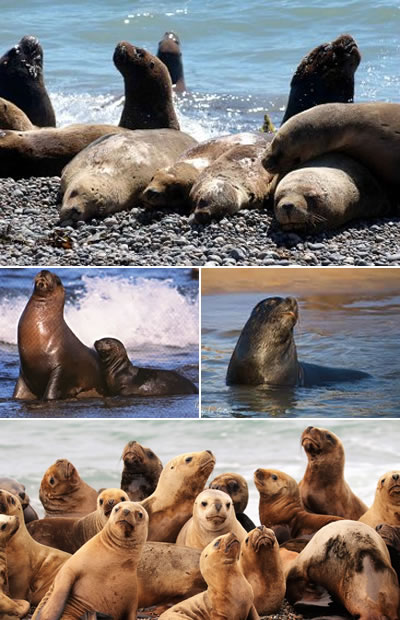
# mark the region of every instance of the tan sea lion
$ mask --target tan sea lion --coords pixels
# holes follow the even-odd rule
[[[176,93],[181,93],[187,90],[185,84],[181,50],[179,37],[173,32],[166,32],[158,45],[157,56],[167,67]]]
[[[155,492],[141,502],[149,515],[149,529],[148,540],[152,540],[164,542],[175,542],[178,534],[185,522],[191,518],[195,499],[203,489],[207,479],[212,471],[215,464],[215,458],[211,451],[206,450],[199,452],[185,453],[170,460],[165,466],[161,473]]]
[[[286,586],[279,546],[273,531],[262,525],[252,530],[241,544],[239,563],[240,568],[253,589],[254,597],[254,604],[259,614],[264,615],[275,613],[280,609],[285,594]]]
[[[232,532],[240,542],[246,537],[246,531],[237,520],[235,514],[231,497],[225,492],[214,489],[206,489],[199,494],[194,502],[193,511],[193,515],[185,524],[182,528],[177,537],[176,543],[194,548],[203,549],[213,540],[220,535]]]
[[[161,461],[151,449],[143,446],[139,443],[135,441],[129,441],[124,448],[122,455],[124,466],[121,479],[121,488],[128,494],[130,501],[141,501],[153,493],[157,485],[163,467]]]
[[[8,542],[18,529],[19,525],[19,520],[17,516],[13,515],[7,515],[1,514],[0,517],[0,617],[5,620],[10,620],[16,617],[22,618],[28,614],[30,607],[29,602],[24,600],[14,600],[8,596],[8,572],[6,550]]]
[[[18,347],[20,358],[20,374],[14,389],[13,398],[29,400],[38,399],[46,400],[63,399],[78,396],[99,396],[103,394],[104,388],[99,360],[97,353],[83,344],[75,335],[65,321],[63,315],[65,299],[65,290],[59,277],[50,271],[44,270],[36,274],[34,290],[19,320],[18,327]]]
[[[400,526],[400,471],[389,471],[380,478],[377,485],[374,501],[372,505],[358,520],[369,525],[374,528],[379,524],[384,523],[395,526]]]
[[[295,480],[287,474],[278,470],[258,468],[254,474],[254,482],[260,494],[259,506],[260,524],[270,527],[277,524],[289,524],[293,538],[302,534],[314,533],[328,523],[342,519],[341,517],[330,515],[320,515],[307,512],[302,505],[298,486]]]
[[[160,620],[213,620],[219,618],[226,618],[230,620],[259,620],[259,616],[254,605],[254,596],[252,588],[241,571],[238,563],[240,548],[240,542],[231,532],[214,539],[202,552],[200,560],[200,567],[202,574],[208,585],[207,590],[174,606],[160,616]]]
[[[40,519],[38,515],[34,509],[30,504],[30,499],[27,493],[26,494],[25,486],[14,479],[10,478],[0,478],[0,488],[9,492],[18,497],[21,502],[23,508],[24,516],[24,520],[26,524],[34,520]]]
[[[367,510],[367,506],[354,494],[344,479],[345,454],[343,445],[339,437],[329,430],[316,427],[309,426],[302,432],[301,443],[307,455],[308,463],[303,479],[299,483],[300,494],[305,508],[311,512],[322,514],[333,514],[349,519],[357,520]]]
[[[57,575],[52,588],[44,603],[38,607],[33,617],[43,620],[52,620],[60,617],[78,620],[84,613],[96,611],[110,616],[115,620],[136,620],[138,598],[137,577],[137,568],[147,536],[148,516],[141,504],[129,501],[115,505],[106,526],[74,554],[65,564]]]
[[[221,474],[214,478],[209,485],[209,488],[223,491],[229,495],[232,499],[236,517],[239,522],[244,528],[246,531],[250,531],[256,527],[252,521],[244,512],[247,506],[248,500],[248,486],[244,477],[236,473],[229,472]]]
[[[0,98],[0,129],[10,129],[20,131],[24,131],[34,129],[34,126],[24,112],[13,103],[3,98]]]
[[[291,604],[301,599],[304,592],[310,582],[324,587],[342,603],[351,615],[362,620],[384,618],[391,620],[398,620],[399,588],[396,574],[391,566],[389,553],[384,542],[373,528],[355,521],[343,520],[341,522],[329,524],[319,530],[295,560],[287,575],[287,586],[286,595]]]
[[[81,518],[96,510],[97,502],[97,491],[83,481],[75,467],[66,459],[57,459],[46,471],[42,479],[39,491],[39,497],[45,510],[45,517],[70,517]]]

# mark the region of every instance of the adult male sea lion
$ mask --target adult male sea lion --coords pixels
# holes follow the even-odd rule
[[[143,446],[139,443],[135,441],[129,441],[124,448],[122,455],[124,466],[121,478],[121,488],[128,494],[130,501],[141,501],[153,493],[157,485],[163,467],[161,461],[151,449]]]
[[[377,486],[374,501],[372,505],[358,520],[369,525],[374,528],[381,523],[386,523],[395,526],[400,526],[400,471],[389,471],[380,477]]]
[[[13,103],[3,98],[0,98],[0,129],[9,129],[23,131],[34,129],[34,126],[24,112]]]
[[[246,531],[250,531],[256,527],[252,521],[244,512],[248,503],[248,486],[244,477],[236,473],[229,472],[218,475],[214,478],[209,485],[209,489],[215,489],[226,492],[232,499],[236,517],[239,522],[244,528]]]
[[[123,343],[113,338],[104,338],[96,341],[94,345],[100,357],[104,379],[108,392],[113,395],[132,396],[157,396],[179,394],[191,394],[198,393],[198,389],[190,380],[174,371],[161,369],[134,366],[130,361]]]
[[[23,509],[24,516],[24,520],[26,524],[34,520],[40,519],[35,510],[30,504],[30,499],[27,493],[26,494],[25,486],[14,479],[5,477],[3,478],[0,477],[0,488],[9,492],[18,497],[21,502]]]
[[[228,384],[246,384],[253,385],[266,384],[288,386],[303,386],[322,385],[335,382],[351,381],[360,379],[370,376],[358,370],[326,367],[308,363],[298,362],[296,347],[293,335],[293,330],[298,318],[298,305],[294,298],[271,297],[261,301],[256,305],[242,331],[230,360],[226,380]]]
[[[34,290],[20,318],[18,325],[18,347],[20,358],[20,372],[12,398],[29,400],[38,399],[46,400],[63,399],[78,396],[98,396],[104,393],[104,388],[99,359],[97,353],[83,344],[68,326],[63,317],[65,298],[65,290],[59,277],[50,271],[44,270],[36,274]]]
[[[2,619],[9,620],[16,617],[22,618],[28,614],[30,607],[29,602],[24,600],[14,600],[8,596],[8,572],[6,548],[9,541],[19,528],[19,520],[17,516],[13,515],[5,515],[1,514],[0,517],[0,615]]]
[[[166,32],[158,45],[157,56],[167,67],[176,93],[181,93],[187,90],[185,83],[182,59],[182,53],[180,47],[180,41],[178,36],[173,32]]]
[[[39,497],[45,510],[45,517],[69,517],[80,518],[96,510],[97,502],[97,491],[87,484],[80,476],[75,466],[66,459],[58,459],[46,471],[42,479],[39,491]]]

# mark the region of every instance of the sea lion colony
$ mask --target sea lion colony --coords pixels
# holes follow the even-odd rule
[[[391,564],[391,557],[397,558],[398,519],[396,513],[399,503],[399,472],[389,472],[379,479],[375,501],[369,509],[356,497],[344,479],[345,451],[339,437],[329,430],[310,426],[304,430],[300,440],[308,458],[308,465],[300,485],[284,472],[259,468],[254,473],[254,481],[260,497],[260,525],[246,532],[235,519],[232,497],[223,491],[204,488],[217,461],[209,450],[179,455],[166,463],[154,491],[140,502],[132,502],[122,489],[105,489],[98,493],[95,510],[91,497],[97,492],[80,477],[75,467],[65,459],[60,459],[45,472],[41,485],[40,499],[47,514],[55,505],[63,505],[63,513],[24,523],[22,499],[5,490],[0,490],[0,558],[4,583],[9,589],[0,601],[14,609],[13,616],[25,617],[29,605],[37,607],[34,618],[81,617],[84,612],[107,614],[118,620],[126,617],[126,608],[130,609],[129,618],[136,618],[137,609],[156,605],[153,618],[214,618],[217,612],[228,618],[244,620],[278,612],[285,595],[294,606],[307,611],[307,605],[322,607],[326,615],[349,613],[353,616],[398,618],[400,592],[397,575]],[[144,478],[147,468],[152,476],[157,455],[137,442],[129,441],[122,452],[124,458],[133,449],[138,459],[130,459],[132,481],[136,462],[138,478]],[[320,505],[318,513],[305,510],[307,504],[317,505],[324,493],[328,468],[332,470],[330,506]],[[368,523],[370,513],[387,519],[387,525],[374,529]],[[71,517],[79,504],[87,510],[84,517]],[[361,519],[349,520],[356,504]],[[53,488],[52,496],[42,490]],[[234,473],[220,475],[234,478]]]
[[[118,127],[110,125],[79,125],[57,129],[49,111],[50,102],[43,79],[43,55],[39,42],[33,37],[25,37],[0,59],[0,124],[4,129],[0,137],[1,175],[15,177],[62,175],[60,220],[68,224],[139,206],[154,209],[179,208],[191,213],[189,220],[204,224],[247,208],[274,208],[276,219],[285,230],[312,231],[337,228],[356,218],[381,216],[396,208],[398,201],[398,181],[394,172],[398,170],[400,143],[400,104],[354,104],[354,75],[361,58],[357,45],[351,35],[343,35],[312,50],[300,63],[293,77],[282,129],[276,133],[223,136],[198,145],[187,134],[181,134],[173,103],[173,82],[177,93],[186,90],[179,38],[169,31],[160,42],[157,56],[124,41],[116,46],[113,61],[125,82],[125,102]],[[17,98],[21,84],[36,95],[35,107],[45,111],[38,120],[24,98]],[[137,129],[156,132],[145,134],[135,133]],[[166,138],[156,137],[162,128]],[[121,140],[125,143],[121,156]]]

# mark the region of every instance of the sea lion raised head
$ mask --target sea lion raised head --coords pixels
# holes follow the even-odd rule
[[[107,488],[102,491],[98,496],[97,501],[97,510],[103,514],[107,518],[111,515],[112,510],[117,503],[121,503],[129,500],[128,496],[122,489],[114,488]]]
[[[325,461],[328,457],[330,466],[331,467],[337,463],[343,466],[345,457],[343,445],[339,438],[332,431],[325,429],[312,426],[308,426],[303,432],[301,438],[301,444],[305,451],[309,460],[314,461]]]
[[[25,486],[14,479],[10,478],[0,478],[0,488],[9,492],[18,497],[21,502],[23,508],[25,509],[30,503],[30,499],[27,493],[26,494]]]
[[[243,513],[247,507],[248,501],[248,486],[244,477],[239,474],[233,473],[225,473],[218,476],[210,483],[209,488],[212,489],[216,489],[227,493],[232,499],[234,507],[236,513]]]
[[[144,544],[147,538],[148,520],[148,514],[142,505],[136,502],[125,501],[119,503],[114,506],[103,532],[115,542],[121,541],[122,546],[128,546],[127,540],[132,539],[133,545]]]
[[[143,446],[136,441],[130,441],[125,445],[122,455],[122,459],[124,463],[124,468],[121,479],[121,488],[127,492],[132,501],[140,501],[154,492],[163,467],[162,463],[155,453],[149,448]]]
[[[34,295],[37,300],[42,298],[46,299],[51,296],[58,300],[60,304],[64,304],[65,298],[65,291],[62,283],[60,279],[56,274],[46,270],[42,270],[35,276],[34,283]]]
[[[97,491],[83,481],[74,465],[68,459],[57,459],[56,462],[47,469],[42,479],[39,491],[39,497],[46,511],[46,516],[52,517],[63,516],[80,517],[96,510],[97,504]]]
[[[172,83],[175,87],[176,92],[184,92],[186,89],[184,78],[183,66],[182,61],[182,56],[179,37],[173,32],[166,32],[158,45],[157,56],[167,67],[171,77]]]
[[[360,521],[369,525],[374,528],[381,523],[386,523],[393,526],[400,526],[400,471],[393,470],[385,473],[378,481],[374,501],[371,507],[360,517]]]

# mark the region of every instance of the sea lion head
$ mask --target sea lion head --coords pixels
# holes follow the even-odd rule
[[[301,443],[305,451],[310,462],[325,461],[332,464],[337,463],[344,463],[345,456],[342,443],[338,437],[333,432],[326,429],[310,426],[308,426],[303,432],[301,438]]]
[[[217,532],[226,527],[226,522],[232,519],[234,513],[232,500],[228,494],[214,489],[208,489],[201,492],[196,498],[193,509],[193,515],[202,525],[208,531]]]
[[[10,478],[0,478],[0,488],[9,492],[18,497],[21,502],[23,508],[25,508],[30,504],[30,499],[28,495],[25,490],[25,486],[14,479]]]
[[[170,496],[179,495],[181,498],[197,496],[203,490],[205,482],[212,471],[216,461],[215,457],[211,451],[207,450],[198,452],[185,453],[171,459],[165,466],[161,473],[156,491],[163,487],[168,488]]]
[[[244,552],[247,555],[253,556],[265,553],[270,553],[270,550],[279,548],[279,545],[273,530],[262,525],[250,531],[242,542],[241,547],[241,556]]]
[[[201,224],[209,224],[212,219],[221,220],[225,215],[236,213],[240,208],[242,204],[248,201],[248,195],[244,188],[240,183],[233,180],[222,175],[217,175],[212,177],[202,178],[194,185],[190,193],[190,199],[194,207],[194,221]]]
[[[233,502],[235,513],[243,513],[247,507],[248,501],[248,486],[246,480],[240,474],[232,473],[225,473],[218,476],[210,483],[209,488],[212,489],[216,489],[227,493],[231,498]]]
[[[124,448],[122,455],[122,460],[123,460],[125,469],[126,469],[135,473],[139,473],[143,471],[147,471],[149,467],[161,473],[163,467],[161,461],[151,449],[143,446],[139,443],[135,441],[130,441]]]
[[[123,490],[116,488],[109,488],[104,490],[97,496],[97,510],[107,518],[109,517],[113,508],[116,504],[124,502],[129,500],[129,496]]]
[[[381,523],[376,526],[376,530],[383,539],[386,545],[390,546],[394,548],[400,553],[400,527],[390,525],[386,523]]]
[[[171,92],[172,86],[171,78],[168,69],[162,61],[144,49],[131,44],[124,40],[116,45],[113,57],[114,64],[126,80],[138,90],[143,87],[148,94]]]
[[[297,482],[292,477],[282,471],[270,469],[266,469],[258,468],[254,474],[254,483],[264,501],[269,502],[275,502],[278,497],[293,497],[300,498]]]
[[[321,193],[318,188],[320,179],[316,179],[311,169],[305,174],[303,169],[290,171],[277,186],[274,197],[274,215],[283,230],[304,230],[309,229],[315,231],[325,229],[330,216],[328,208],[323,200],[321,200]]]
[[[107,189],[107,184],[108,178],[106,175],[98,176],[82,172],[81,174],[77,174],[69,184],[63,196],[62,203],[59,214],[60,222],[68,222],[87,221],[95,217],[101,218],[112,212],[115,204],[114,197]],[[106,139],[110,135],[106,135],[98,139],[97,143]]]
[[[14,515],[10,515],[0,514],[0,541],[1,545],[5,545],[11,537],[15,534],[19,527],[19,520],[18,516]]]
[[[147,512],[141,504],[136,502],[127,501],[116,504],[113,508],[107,524],[104,529],[106,533],[116,542],[126,544],[130,541],[136,544],[144,544],[147,538],[148,530],[148,524],[149,520]]]
[[[24,519],[23,514],[23,510],[22,506],[20,502],[16,496],[9,492],[4,490],[0,490],[0,514],[11,515],[17,515],[22,523]]]
[[[55,274],[47,270],[42,270],[34,277],[34,296],[36,300],[46,300],[50,297],[58,300],[59,302],[64,303],[65,295],[65,290],[59,277]]]
[[[188,162],[178,162],[171,166],[157,170],[155,174],[143,192],[142,196],[145,208],[166,208],[164,207],[178,208],[186,206],[189,200],[190,191],[197,177],[197,172],[193,166]]]
[[[77,470],[67,459],[58,459],[53,465],[48,468],[43,477],[40,488],[39,494],[40,500],[51,498],[62,497],[71,493],[80,485],[81,479]]]
[[[125,347],[122,342],[117,339],[113,338],[103,338],[94,342],[94,346],[102,362],[107,366],[111,366],[115,362],[127,358],[127,353]]]
[[[33,36],[24,36],[20,41],[0,58],[0,77],[3,75],[9,79],[19,78],[23,80],[37,81],[42,76],[43,64],[43,50],[37,38]]]
[[[209,584],[214,582],[220,578],[219,571],[224,571],[228,566],[236,563],[239,559],[240,547],[240,543],[236,535],[231,532],[216,538],[203,549],[200,558],[200,569],[205,581]]]
[[[171,78],[173,84],[177,84],[178,80],[183,79],[182,56],[179,37],[173,32],[166,32],[158,45],[157,56],[168,68]]]
[[[386,503],[398,505],[400,504],[400,471],[390,471],[385,474],[379,479],[377,487],[377,493],[382,499]]]

